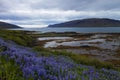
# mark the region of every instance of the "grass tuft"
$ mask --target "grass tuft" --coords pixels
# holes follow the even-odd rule
[[[109,64],[111,63],[101,61],[97,59],[94,59],[90,57],[84,55],[71,53],[64,50],[63,51],[59,51],[48,49],[43,48],[39,46],[37,46],[32,49],[36,51],[39,52],[38,55],[39,56],[48,56],[53,55],[60,56],[60,55],[69,57],[77,63],[91,66],[95,66],[97,68],[102,68],[113,69],[117,69],[113,66],[115,65]]]

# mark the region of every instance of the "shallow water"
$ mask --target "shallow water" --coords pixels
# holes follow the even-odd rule
[[[52,47],[56,47],[61,45],[64,46],[73,46],[73,47],[77,46],[90,45],[87,43],[92,42],[104,42],[106,40],[102,39],[92,39],[94,40],[89,40],[79,41],[75,41],[65,42],[57,43],[56,41],[52,41],[48,42],[44,45],[45,48]],[[83,45],[83,43],[84,43],[84,44]]]
[[[86,46],[93,46],[98,47],[102,49],[108,49],[113,50],[117,49],[120,45],[120,43],[119,42],[114,40],[112,41],[105,41],[105,39],[94,39],[90,40],[85,40],[77,41],[73,41],[63,42],[65,41],[58,43],[60,42],[58,42],[54,40],[55,41],[46,42],[46,45],[45,43],[44,48],[50,48],[48,47],[53,48],[60,46],[69,46],[73,47]],[[97,42],[98,42],[98,43],[97,44]]]
[[[43,38],[39,38],[37,39],[41,41],[46,40],[62,40],[67,39],[71,39],[73,37],[41,37]]]
[[[44,38],[46,37],[41,38],[41,40],[45,41],[43,40],[47,40],[45,39],[48,38],[46,39],[51,41],[49,41],[44,44],[44,48],[53,48],[53,49],[61,51],[66,50],[67,52],[71,52],[77,54],[81,54],[93,57],[104,61],[113,59],[114,60],[120,60],[120,58],[119,58],[115,56],[113,56],[117,53],[116,50],[119,49],[120,45],[120,38],[117,34],[117,37],[116,35],[108,34],[96,34],[94,35],[82,38],[80,37],[67,37],[69,38],[64,37],[66,38],[62,37],[63,38],[55,37],[48,37]],[[63,47],[67,46],[66,48],[62,48],[63,45]],[[87,47],[84,47],[85,46]]]

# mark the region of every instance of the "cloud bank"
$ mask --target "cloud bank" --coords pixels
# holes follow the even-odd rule
[[[47,25],[61,22],[78,19],[89,18],[105,18],[120,19],[120,4],[119,6],[120,0],[0,0],[0,21],[3,21],[19,25],[23,27],[42,27],[47,26]]]

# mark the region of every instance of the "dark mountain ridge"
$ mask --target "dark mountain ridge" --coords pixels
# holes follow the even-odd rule
[[[91,18],[87,19],[75,20],[62,23],[50,25],[47,27],[120,27],[120,21],[118,20],[111,19],[105,18]]]
[[[0,20],[0,29],[4,29],[17,28],[22,28],[16,25],[4,22],[1,22]]]

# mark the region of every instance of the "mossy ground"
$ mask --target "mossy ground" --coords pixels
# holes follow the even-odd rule
[[[24,46],[31,46],[33,41],[33,38],[26,34],[25,31],[21,31],[9,30],[0,30],[0,37],[4,38],[5,40],[9,40],[13,41],[18,44]]]

